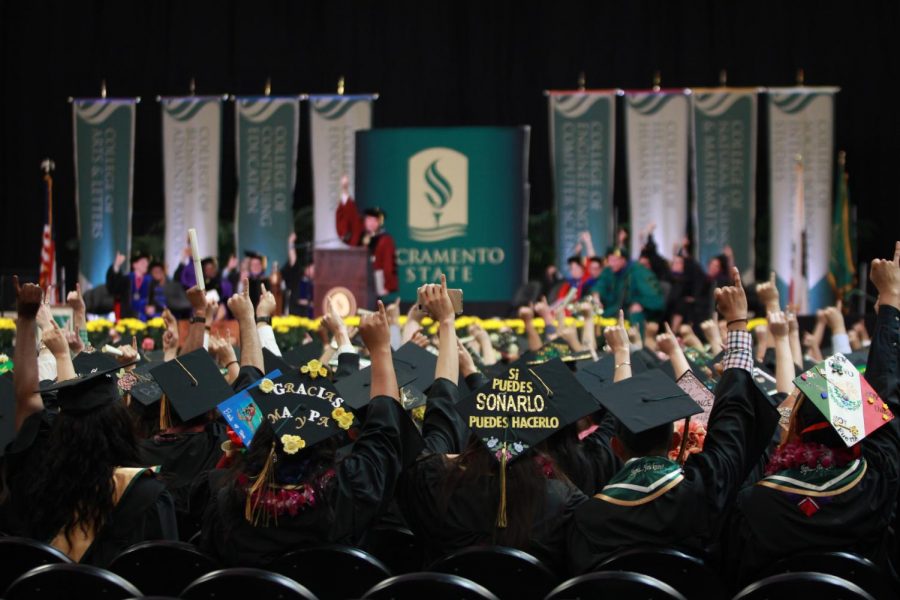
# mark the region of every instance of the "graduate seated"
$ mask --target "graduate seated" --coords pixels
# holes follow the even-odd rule
[[[76,375],[65,336],[53,321],[41,339],[57,360],[57,382],[39,387],[34,321],[42,300],[42,289],[30,283],[20,287],[16,281],[18,314],[14,380],[16,437],[8,447],[3,460],[4,530],[11,534],[33,538],[55,546],[74,561],[104,567],[120,552],[135,543],[156,539],[178,539],[173,501],[163,484],[140,458],[133,422],[120,398],[115,372],[120,370],[119,364],[84,375]],[[43,396],[53,396],[58,410],[46,408]]]
[[[778,414],[763,391],[757,388],[751,375],[752,362],[750,333],[746,332],[748,303],[736,268],[733,272],[733,285],[717,291],[718,310],[729,324],[724,373],[717,386],[702,453],[689,454],[684,463],[668,458],[673,434],[673,422],[701,412],[701,408],[670,378],[657,368],[615,383],[598,391],[599,401],[619,420],[611,445],[625,465],[599,492],[575,511],[568,533],[568,565],[573,575],[591,570],[617,550],[638,545],[677,546],[700,553],[718,539],[722,516],[771,438],[778,421]],[[630,363],[618,367],[631,370]]]
[[[864,556],[886,569],[888,565],[888,529],[900,490],[900,422],[897,418],[900,365],[900,242],[897,243],[893,260],[873,260],[870,279],[879,291],[877,321],[864,378],[844,355],[836,354],[795,378],[796,397],[784,440],[770,458],[763,478],[740,493],[724,547],[739,585],[749,581],[763,568],[781,558],[804,552],[846,551]]]

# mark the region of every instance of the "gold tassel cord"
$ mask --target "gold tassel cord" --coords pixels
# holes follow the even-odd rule
[[[192,386],[198,386],[199,384],[197,380],[191,372],[181,363],[177,357],[173,359],[184,371],[188,375],[192,381]]]
[[[258,513],[257,508],[260,500],[259,495],[254,503],[253,498],[255,493],[261,489],[268,488],[274,481],[275,442],[272,446],[265,462],[262,468],[258,474],[256,480],[247,492],[247,496],[245,504],[245,519],[254,526],[258,523]]]
[[[506,507],[507,499],[506,478],[507,458],[507,452],[506,445],[505,442],[501,450],[502,454],[500,462],[500,501],[498,513],[497,524],[497,528],[507,528],[507,511]]]
[[[167,396],[163,395],[160,400],[159,417],[159,428],[162,433],[168,430],[172,427],[171,418],[171,409]]]

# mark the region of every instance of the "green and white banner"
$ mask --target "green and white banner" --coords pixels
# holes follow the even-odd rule
[[[399,291],[401,298],[414,298],[419,285],[438,281],[441,273],[446,274],[449,287],[464,287],[466,301],[507,303],[524,280],[526,262],[525,243],[527,236],[527,176],[529,129],[525,127],[460,127],[456,128],[418,128],[374,129],[357,133],[356,182],[360,207],[379,206],[386,212],[385,229],[395,240]]]
[[[829,305],[833,295],[827,279],[829,268],[834,166],[834,96],[838,89],[833,87],[803,87],[799,88],[772,88],[768,90],[770,201],[770,259],[782,298],[788,300],[794,262],[802,262],[805,266],[805,279],[808,283],[808,306],[803,308],[803,312],[814,311]],[[797,189],[796,164],[798,156],[802,161],[802,182],[803,202],[802,211],[795,210],[794,202]],[[805,248],[800,244],[793,244],[797,229],[805,230]],[[803,224],[795,224],[795,215],[802,215]],[[794,261],[794,249],[803,254]]]
[[[73,103],[73,120],[76,197],[80,254],[79,265],[79,281],[87,288],[105,283],[106,270],[113,264],[117,252],[130,255],[135,121],[136,99],[75,99]]]
[[[222,111],[222,97],[162,98],[163,161],[165,190],[165,259],[168,271],[172,274],[181,260],[188,229],[197,228],[200,256],[218,257],[218,225]]]
[[[295,184],[299,129],[299,99],[295,97],[238,97],[235,104],[237,160],[239,182],[236,209],[236,252],[255,251],[270,258],[269,268],[273,261],[283,261],[286,254],[286,239],[294,229],[293,212],[293,196]]]
[[[602,253],[612,241],[613,215],[613,184],[615,149],[615,91],[587,91],[583,92],[550,92],[549,101],[550,149],[553,174],[556,221],[556,262],[561,269],[565,269],[565,261],[579,242],[580,233],[585,230],[590,233],[596,252]]]
[[[309,97],[310,135],[314,192],[314,234],[316,246],[341,246],[335,227],[335,214],[341,200],[341,177],[347,175],[350,183],[349,196],[355,198],[354,174],[355,170],[355,135],[357,131],[370,129],[372,119],[372,108],[376,95],[323,95]]]
[[[692,116],[694,208],[694,236],[696,252],[701,264],[706,265],[712,257],[722,254],[725,245],[732,248],[735,262],[744,277],[751,282],[754,278],[755,200],[757,99],[757,89],[718,89],[714,90],[695,90],[691,98]]]
[[[626,96],[626,144],[627,148],[631,242],[630,254],[633,259],[638,256],[642,242],[638,233],[647,229],[650,224],[655,225],[654,237],[661,255],[670,256],[673,246],[681,243],[687,232],[688,195],[689,101],[685,90],[666,92],[629,92]]]

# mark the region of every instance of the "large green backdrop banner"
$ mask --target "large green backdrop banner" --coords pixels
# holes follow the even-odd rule
[[[379,129],[357,132],[356,157],[356,190],[361,207],[381,207],[386,213],[386,228],[396,241],[400,295],[407,300],[414,298],[418,285],[437,281],[440,273],[446,273],[449,287],[464,287],[466,301],[483,302],[508,302],[525,278],[527,226],[527,176],[529,127],[461,127],[457,128],[421,128]]]
[[[79,281],[87,287],[104,284],[107,269],[113,264],[117,252],[130,254],[136,99],[75,99],[73,103],[73,122],[76,189],[80,258],[79,267]]]
[[[286,254],[286,239],[294,229],[293,212],[293,195],[295,183],[299,130],[299,97],[244,97],[236,99],[235,107],[238,178],[239,182],[236,209],[236,250],[238,254],[247,251],[259,252],[270,258],[268,268],[272,269],[272,261],[281,261]]]
[[[551,162],[554,184],[554,203],[556,218],[556,263],[564,271],[567,258],[579,242],[581,232],[589,231],[596,252],[601,254],[612,241],[613,215],[613,184],[615,149],[615,118],[616,90],[601,91],[549,92]]]
[[[691,99],[692,115],[694,207],[694,236],[698,257],[704,266],[715,256],[721,254],[725,246],[732,247],[735,262],[746,280],[752,281],[754,277],[756,146],[757,88],[737,89],[718,88],[710,90],[695,89]]]

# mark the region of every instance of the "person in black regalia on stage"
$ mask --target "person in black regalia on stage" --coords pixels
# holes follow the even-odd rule
[[[727,562],[740,585],[751,580],[762,568],[781,558],[805,552],[842,551],[860,554],[888,570],[888,530],[900,490],[900,388],[900,241],[896,244],[893,260],[873,260],[870,279],[878,290],[878,316],[863,382],[853,365],[838,355],[794,379],[801,392],[794,406],[787,437],[769,461],[764,478],[741,492],[726,540]],[[844,419],[854,423],[848,428],[837,431]],[[864,381],[868,381],[877,397],[865,391]],[[822,408],[831,413],[830,419],[823,414]],[[843,390],[840,397],[834,397],[837,389]]]
[[[227,565],[262,566],[294,548],[324,543],[357,544],[376,518],[388,508],[399,473],[414,461],[422,448],[421,438],[399,401],[399,391],[391,357],[390,332],[384,306],[380,303],[378,313],[364,317],[359,329],[372,358],[371,398],[363,424],[345,405],[328,380],[327,371],[316,361],[272,381],[264,379],[250,392],[266,418],[253,437],[246,454],[236,462],[227,481],[209,503],[203,519],[201,547]],[[347,457],[337,459],[336,450],[356,438]]]
[[[618,418],[619,424],[611,445],[625,462],[623,468],[591,499],[580,506],[574,515],[568,536],[569,569],[574,574],[590,571],[613,553],[629,546],[646,545],[680,546],[699,553],[718,539],[722,515],[732,502],[741,484],[759,460],[777,426],[779,415],[764,392],[756,387],[751,376],[752,360],[750,335],[747,331],[747,302],[737,269],[732,272],[734,285],[717,291],[718,310],[730,324],[724,362],[725,370],[717,387],[703,452],[691,455],[683,465],[668,458],[673,433],[672,422],[702,410],[661,371],[650,371],[615,384],[598,392],[601,403]]]
[[[117,317],[132,317],[145,321],[156,312],[151,302],[151,289],[154,283],[148,272],[150,261],[149,255],[138,251],[133,257],[131,263],[131,272],[122,274],[121,269],[126,259],[125,255],[117,253],[114,263],[109,268],[106,275],[106,284],[108,292],[114,297],[116,303],[115,308]]]
[[[44,332],[43,341],[56,357],[59,381],[38,391],[38,372],[35,342],[35,316],[41,301],[41,289],[26,283],[18,292],[17,342],[15,352],[16,436],[3,457],[3,528],[8,533],[32,538],[51,544],[77,562],[104,567],[125,548],[142,541],[156,539],[177,539],[177,528],[172,499],[162,482],[141,462],[132,420],[120,399],[115,374],[120,365],[81,376],[75,374],[64,333],[56,327]],[[46,409],[42,395],[55,395],[59,410]]]

